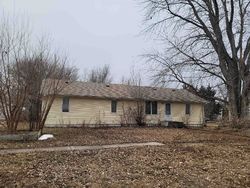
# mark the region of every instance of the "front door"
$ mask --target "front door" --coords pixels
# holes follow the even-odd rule
[[[165,106],[165,120],[168,121],[172,121],[171,110],[171,104],[170,103],[166,103]]]

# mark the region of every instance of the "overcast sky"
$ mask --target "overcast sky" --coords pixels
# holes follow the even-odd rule
[[[122,76],[128,76],[132,66],[140,67],[143,63],[139,56],[149,49],[153,47],[153,42],[148,39],[140,33],[143,29],[142,20],[143,22],[143,14],[142,7],[138,5],[138,1],[134,0],[1,0],[0,5],[6,14],[28,17],[33,33],[38,36],[46,34],[53,38],[53,46],[66,52],[74,64],[79,68],[82,73],[85,68],[89,69],[110,63],[112,72],[115,82],[119,82]]]

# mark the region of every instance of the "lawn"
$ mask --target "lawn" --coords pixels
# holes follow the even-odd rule
[[[117,148],[102,150],[63,152],[52,152],[40,153],[18,154],[0,155],[0,186],[15,187],[80,187],[84,186],[97,187],[120,187],[124,186],[141,187],[163,187],[167,186],[172,187],[250,187],[250,137],[241,134],[241,132],[213,130],[171,129],[156,127],[158,128],[105,128],[91,129],[83,128],[45,129],[45,132],[54,134],[56,138],[50,141],[30,142],[17,143],[13,142],[0,142],[0,148],[27,148],[57,146],[74,145],[95,145],[121,143],[157,141],[166,144],[163,146],[152,146],[128,148]]]

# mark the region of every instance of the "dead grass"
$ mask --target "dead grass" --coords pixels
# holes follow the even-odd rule
[[[55,140],[40,142],[16,143],[0,143],[0,148],[17,148],[74,145],[93,145],[132,142],[137,142],[156,141],[165,143],[165,146],[155,147],[150,146],[137,148],[120,148],[94,151],[56,152],[4,155],[0,156],[0,184],[9,187],[81,187],[85,186],[96,187],[191,187],[250,187],[250,138],[245,136],[237,135],[233,132],[218,130],[201,130],[179,129],[153,128],[99,128],[97,129],[46,129],[46,132],[54,134],[56,138]]]

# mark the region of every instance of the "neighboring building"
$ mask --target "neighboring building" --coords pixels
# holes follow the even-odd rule
[[[121,125],[121,119],[126,109],[135,108],[137,101],[142,101],[145,106],[145,111],[144,109],[147,124],[158,124],[166,121],[183,122],[190,125],[200,125],[204,124],[204,105],[206,101],[199,97],[183,89],[173,89],[153,87],[135,86],[116,84],[112,84],[108,85],[104,84],[85,82],[78,82],[78,81],[67,85],[56,97],[51,108],[46,121],[46,126],[82,125]]]

